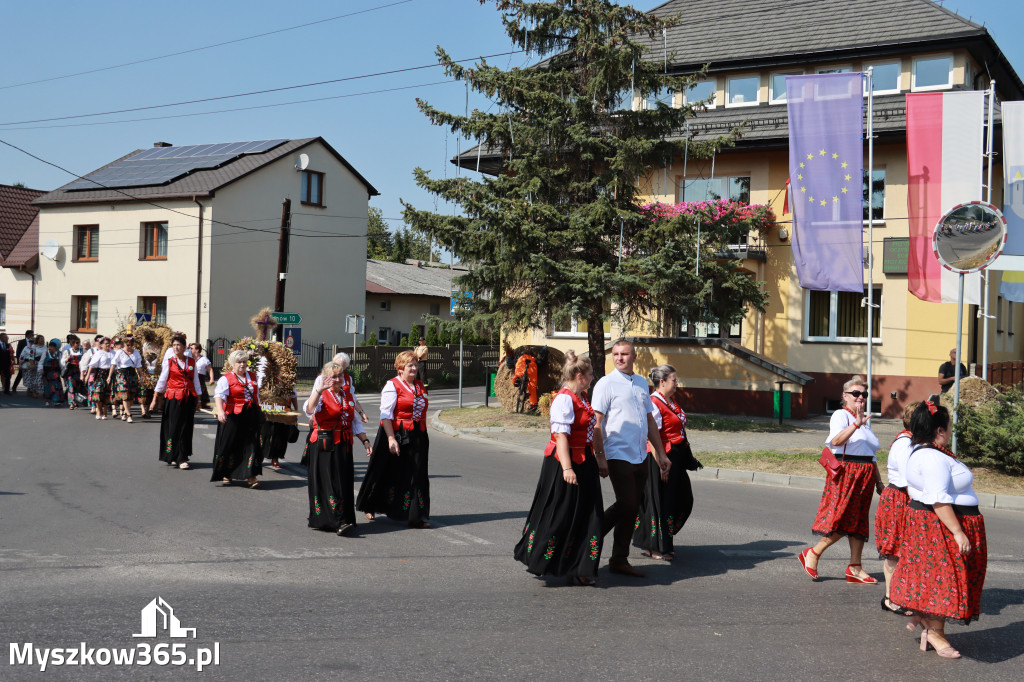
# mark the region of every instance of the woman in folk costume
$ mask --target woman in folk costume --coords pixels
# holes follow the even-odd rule
[[[900,615],[914,615],[910,612],[892,605],[890,599],[892,577],[899,560],[899,551],[908,510],[909,497],[907,493],[906,468],[909,456],[913,448],[910,428],[913,412],[922,404],[918,401],[909,404],[904,408],[903,419],[904,430],[899,433],[891,445],[887,459],[887,476],[888,484],[880,495],[875,516],[875,543],[880,557],[884,559],[883,570],[885,581],[885,595],[882,599],[881,606],[883,610]]]
[[[61,355],[59,350],[60,344],[59,339],[51,339],[47,345],[43,356],[41,368],[43,383],[43,389],[44,407],[59,405],[63,397],[63,386],[61,378]]]
[[[429,441],[426,428],[428,397],[424,385],[416,379],[418,364],[413,351],[404,351],[398,354],[395,363],[397,375],[387,383],[381,393],[380,424],[370,460],[357,499],[357,508],[371,520],[378,513],[385,513],[390,519],[407,521],[411,528],[429,528],[430,505],[428,467]]]
[[[568,350],[563,369],[564,386],[551,402],[551,439],[545,450],[539,481],[523,533],[514,550],[514,557],[525,565],[530,573],[537,575],[567,576],[572,583],[595,586],[603,539],[603,501],[599,477],[607,475],[607,464],[603,455],[595,456],[594,439],[598,439],[597,452],[602,451],[600,430],[594,428],[595,415],[585,396],[594,376],[589,358],[578,358]]]
[[[112,381],[112,401],[122,405],[121,417],[122,421],[133,422],[131,415],[131,404],[137,400],[139,393],[139,379],[138,374],[143,368],[141,353],[134,348],[134,338],[130,335],[123,338],[123,347],[114,353],[110,372],[108,376],[108,381]]]
[[[64,382],[69,410],[77,409],[77,395],[84,392],[83,383],[81,377],[82,358],[84,353],[78,336],[72,334],[67,337],[69,347],[63,351],[61,359],[61,372]]]
[[[90,409],[90,414],[96,414],[96,406],[92,399],[92,383],[90,367],[92,357],[100,348],[103,335],[96,335],[91,342],[87,341],[87,346],[82,355],[80,362],[80,370],[83,381],[85,385],[87,402]]]
[[[149,409],[155,409],[158,397],[164,398],[161,422],[159,460],[184,470],[190,468],[188,461],[192,454],[192,441],[195,412],[199,409],[198,397],[200,390],[199,377],[195,370],[195,360],[185,355],[186,342],[184,335],[175,335],[172,339],[171,349],[172,353],[165,362]]]
[[[980,617],[980,599],[987,569],[987,536],[978,498],[973,488],[973,473],[945,447],[951,436],[950,415],[946,408],[925,400],[914,412],[911,421],[913,449],[908,457],[905,473],[910,500],[901,543],[899,561],[894,571],[891,604],[914,612],[914,620],[906,626],[913,631],[919,623],[924,627],[919,645],[923,652],[931,645],[940,657],[951,659],[960,658],[961,654],[951,646],[944,633],[946,619],[953,619],[966,625]]]
[[[94,348],[88,367],[88,380],[90,384],[90,395],[92,403],[96,409],[96,419],[106,419],[110,400],[110,395],[108,378],[110,371],[113,356],[110,352],[111,340],[103,336],[98,342],[98,348]]]
[[[339,352],[331,360],[340,366],[342,370],[341,374],[337,377],[339,383],[351,396],[355,412],[360,418],[364,426],[368,421],[368,417],[356,394],[354,383],[351,376],[347,371],[351,364],[351,360],[348,354],[343,352]],[[300,461],[301,466],[308,466],[310,441],[306,440],[304,451]],[[322,373],[315,378],[313,389],[314,391],[321,388],[323,379]]]
[[[660,365],[652,370],[651,377],[656,389],[652,396],[652,402],[657,409],[654,415],[666,453],[672,465],[665,481],[655,458],[648,457],[649,470],[644,497],[638,509],[638,517],[633,539],[634,545],[642,549],[645,556],[670,562],[674,557],[673,536],[681,530],[690,516],[693,506],[693,493],[687,470],[696,470],[702,467],[693,456],[686,433],[686,414],[673,398],[678,385],[676,370],[671,365]]]
[[[231,371],[222,375],[217,382],[214,394],[218,423],[216,435],[211,481],[222,480],[225,485],[230,485],[233,480],[245,480],[251,489],[260,486],[257,478],[262,472],[262,460],[259,455],[257,443],[261,412],[256,378],[247,370],[248,354],[242,350],[236,350],[230,354],[228,361]]]
[[[352,447],[353,436],[358,436],[369,456],[370,446],[361,420],[355,418],[354,401],[349,382],[345,382],[342,365],[332,361],[324,365],[319,381],[304,404],[304,411],[310,420],[310,434],[308,442],[308,487],[309,507],[308,524],[311,528],[334,532],[341,536],[353,530],[356,524],[354,504],[354,477]]]

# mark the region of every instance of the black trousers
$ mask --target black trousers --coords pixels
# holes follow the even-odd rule
[[[11,368],[8,366],[4,367],[0,365],[0,384],[2,384],[2,389],[4,393],[10,393],[11,389]]]
[[[643,496],[648,475],[646,462],[633,464],[623,460],[608,459],[609,478],[617,501],[604,511],[603,530],[605,534],[614,529],[612,549],[608,564],[626,564],[635,524],[638,508]]]

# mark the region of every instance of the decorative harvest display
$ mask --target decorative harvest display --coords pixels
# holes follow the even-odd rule
[[[116,332],[115,337],[123,338],[127,335],[132,335],[136,342],[136,346],[145,361],[151,353],[156,355],[158,360],[162,360],[165,354],[170,347],[172,337],[177,334],[185,335],[181,332],[177,332],[165,324],[154,322],[144,322],[140,324],[126,323]],[[140,388],[151,390],[155,388],[158,376],[153,376],[147,371],[139,372],[139,380]]]
[[[562,370],[565,359],[564,352],[549,346],[547,350],[547,359],[544,365],[538,367],[538,400],[543,394],[559,390],[562,382]],[[495,394],[504,409],[510,412],[515,412],[516,397],[519,389],[513,385],[514,371],[510,370],[503,360],[500,364],[494,383]],[[524,345],[513,349],[513,357],[518,358],[522,353],[528,352],[536,358],[544,346],[536,345]]]
[[[264,413],[268,420],[296,424],[298,414],[287,410],[295,390],[297,361],[292,351],[279,342],[266,340],[276,324],[271,317],[269,308],[265,308],[250,320],[256,333],[255,337],[249,336],[239,339],[233,345],[230,351],[243,350],[248,354],[248,368],[258,379],[262,379],[260,398]],[[232,371],[226,360],[222,372]]]

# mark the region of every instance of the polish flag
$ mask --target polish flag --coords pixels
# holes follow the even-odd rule
[[[958,302],[959,275],[943,268],[933,252],[932,239],[935,227],[944,214],[959,204],[982,200],[984,91],[906,94],[907,127],[909,246],[908,275],[908,290],[921,300],[935,302]],[[980,304],[981,274],[965,275],[964,304]]]

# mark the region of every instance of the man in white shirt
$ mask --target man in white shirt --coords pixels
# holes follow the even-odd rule
[[[603,527],[606,534],[614,528],[612,550],[609,560],[610,572],[640,577],[646,575],[629,564],[628,557],[638,506],[642,499],[647,478],[647,441],[651,442],[663,481],[667,476],[670,464],[665,452],[653,414],[655,408],[651,400],[647,380],[632,373],[636,355],[632,342],[621,338],[612,348],[613,372],[600,379],[594,387],[592,405],[596,415],[596,426],[602,430],[605,457],[608,463],[609,476],[617,501],[605,510]]]

